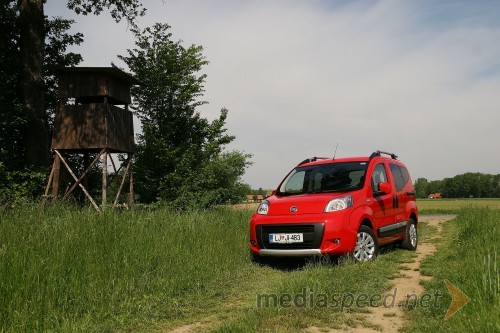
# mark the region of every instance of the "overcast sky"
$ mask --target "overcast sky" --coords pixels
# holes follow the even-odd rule
[[[500,1],[319,1],[167,0],[163,1],[143,0],[148,13],[137,21],[142,29],[160,21],[172,25],[173,40],[182,40],[186,47],[192,44],[202,45],[209,64],[202,71],[208,75],[204,99],[210,103],[199,110],[205,118],[214,119],[223,107],[230,109],[226,128],[237,138],[230,148],[253,154],[252,163],[243,179],[253,187],[274,188],[291,168],[305,158],[315,156],[332,156],[338,143],[337,157],[367,155],[378,149],[396,153],[407,164],[414,180],[420,177],[435,180],[467,172],[500,173]],[[65,8],[66,1],[47,0],[46,15],[76,19],[73,30],[85,34],[85,43],[73,51],[81,53],[84,59],[82,66],[109,66],[111,62],[126,67],[116,56],[135,46],[126,22],[115,24],[107,12],[97,16],[76,16]]]

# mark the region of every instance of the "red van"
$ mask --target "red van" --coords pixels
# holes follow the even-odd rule
[[[333,255],[351,254],[356,261],[371,260],[377,256],[379,245],[398,241],[405,249],[416,250],[418,241],[418,214],[413,183],[406,167],[394,154],[377,151],[368,157],[332,158],[310,158],[297,165],[284,179],[272,195],[261,202],[257,210],[251,218],[250,229],[250,249],[255,258],[263,257]]]

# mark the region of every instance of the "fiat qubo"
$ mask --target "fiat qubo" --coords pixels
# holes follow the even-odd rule
[[[380,245],[397,242],[403,247],[414,251],[417,247],[418,212],[415,198],[415,191],[407,168],[394,154],[378,151],[367,157],[357,157],[336,159],[313,157],[302,162],[287,175],[272,195],[263,200],[251,218],[250,229],[250,250],[255,259],[262,257],[304,256],[327,255],[336,256],[348,254],[358,261],[370,260],[376,257]]]

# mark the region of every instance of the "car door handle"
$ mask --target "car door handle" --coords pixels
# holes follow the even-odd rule
[[[407,196],[415,196],[415,192],[407,192]]]

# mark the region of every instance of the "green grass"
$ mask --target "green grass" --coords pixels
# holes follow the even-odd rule
[[[464,208],[481,208],[500,209],[500,199],[495,198],[487,199],[476,199],[473,198],[469,199],[417,199],[417,205],[419,209],[419,213],[424,214],[457,214]]]
[[[103,215],[90,210],[76,210],[62,206],[43,211],[36,206],[28,205],[19,209],[3,211],[0,215],[0,332],[141,332],[164,331],[188,324],[201,323],[197,330],[205,332],[300,332],[309,327],[333,328],[365,326],[375,328],[365,318],[366,307],[341,306],[337,297],[384,294],[403,265],[414,260],[414,253],[389,247],[373,262],[355,264],[346,259],[331,263],[326,260],[281,260],[262,265],[251,263],[248,251],[248,225],[251,212],[246,210],[222,209],[204,212],[177,213],[166,210],[129,212],[106,211]],[[440,242],[437,254],[424,262],[422,273],[436,277],[425,287],[447,293],[442,279],[447,279],[471,297],[472,301],[446,322],[442,320],[450,299],[445,297],[439,307],[409,310],[410,325],[405,328],[405,332],[435,332],[493,331],[499,327],[498,249],[500,210],[466,209],[459,212],[459,218],[445,225],[445,240]],[[304,293],[308,297],[306,306],[295,306],[292,302],[258,307],[258,295],[296,296]],[[436,229],[423,223],[419,228],[422,242],[435,233]],[[319,298],[323,296],[329,299],[326,307]]]
[[[333,264],[321,262],[311,262],[302,269],[282,271],[263,266],[258,269],[271,270],[266,275],[270,278],[257,283],[261,285],[253,290],[258,294],[276,295],[280,299],[287,295],[291,296],[291,302],[271,303],[268,307],[263,300],[258,307],[257,296],[254,294],[253,304],[250,303],[230,320],[226,320],[222,325],[213,328],[212,332],[301,332],[305,329],[312,326],[331,328],[366,326],[371,327],[362,314],[368,309],[365,305],[358,307],[350,302],[349,294],[355,299],[362,294],[371,296],[381,294],[390,287],[390,278],[397,272],[401,262],[411,257],[411,252],[400,250],[393,250],[382,254],[375,262],[356,264],[348,260]],[[341,299],[346,296],[343,308]]]
[[[79,211],[58,207],[45,212],[35,207],[27,207],[21,210],[4,212],[0,217],[0,332],[54,331],[59,332],[137,330],[140,325],[161,321],[175,321],[196,314],[188,308],[201,308],[222,300],[229,286],[248,274],[252,267],[247,258],[247,216],[239,212],[225,210],[200,213],[178,214],[163,210],[137,213],[109,211],[101,215],[90,210]]]
[[[3,211],[0,215],[0,332],[137,332],[166,331],[179,326],[201,322],[200,331],[225,332],[297,332],[312,325],[330,327],[369,325],[361,314],[364,309],[332,307],[325,308],[316,304],[304,308],[293,306],[257,307],[257,295],[270,293],[280,296],[286,294],[294,295],[306,290],[309,295],[351,293],[355,296],[364,293],[371,295],[383,293],[402,262],[410,260],[412,253],[401,250],[387,250],[375,262],[355,264],[346,259],[336,263],[317,261],[288,261],[265,265],[256,265],[250,261],[248,249],[248,225],[251,212],[231,209],[179,214],[162,209],[154,211],[122,212],[110,211],[100,214],[90,210],[74,210],[69,207],[54,207],[44,211],[35,206],[28,205],[20,209]]]
[[[443,234],[443,238],[435,255],[426,259],[422,263],[422,273],[433,276],[432,280],[425,283],[426,292],[434,295],[436,291],[445,296],[435,304],[439,306],[420,307],[407,311],[407,315],[411,322],[402,331],[407,332],[500,332],[500,250],[499,246],[500,232],[500,211],[485,208],[479,209],[468,208],[460,211],[458,218],[445,224]],[[444,321],[445,314],[451,301],[443,280],[447,280],[470,297],[471,301],[449,319]]]

